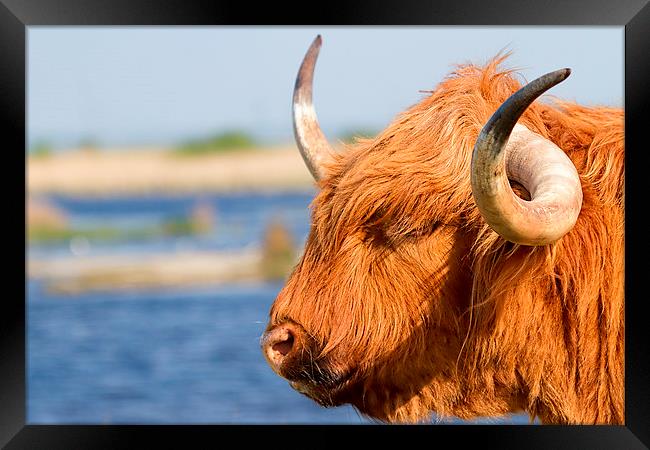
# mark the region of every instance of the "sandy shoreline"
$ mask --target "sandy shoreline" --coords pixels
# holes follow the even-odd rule
[[[64,214],[45,200],[39,198],[40,194],[63,194],[86,197],[121,196],[139,196],[151,194],[192,194],[237,191],[308,191],[314,189],[314,182],[297,149],[292,146],[256,149],[222,154],[191,156],[173,154],[169,149],[116,149],[112,151],[70,151],[52,155],[36,157],[31,156],[26,159],[29,217],[32,222],[51,227],[65,229],[68,225]],[[188,252],[169,252],[160,254],[102,255],[63,255],[52,258],[27,257],[27,273],[29,277],[43,281],[45,288],[51,292],[66,295],[98,290],[141,290],[220,283],[261,281],[265,279],[268,262],[264,258],[262,249],[243,249],[231,252],[200,251]]]
[[[259,149],[223,154],[192,156],[176,155],[164,148],[154,149],[138,149],[107,151],[71,151],[43,157],[27,157],[26,162],[27,189],[32,194],[43,194],[50,193],[93,196],[102,195],[142,195],[164,193],[220,192],[250,190],[313,190],[314,183],[296,147],[291,145],[280,147]]]
[[[137,290],[244,281],[261,281],[260,268],[262,257],[260,250],[250,249],[236,252],[223,252],[205,251],[181,252],[170,254],[118,256],[107,255],[78,257],[62,257],[43,259],[28,259],[27,272],[30,278],[42,280],[47,290],[59,294],[77,294],[83,292],[98,290]]]

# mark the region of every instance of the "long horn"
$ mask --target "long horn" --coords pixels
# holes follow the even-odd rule
[[[552,142],[516,123],[528,106],[543,93],[569,76],[571,69],[562,69],[542,76],[524,86],[506,100],[492,116],[482,130],[474,146],[471,168],[471,182],[474,199],[483,217],[491,228],[505,239],[518,244],[535,246],[553,243],[572,229],[576,222],[582,203],[582,190],[577,170],[567,155]],[[530,195],[530,201],[523,200],[511,190],[509,178],[526,187]]]
[[[322,41],[319,34],[314,40],[307,52],[300,67],[295,84],[293,96],[293,123],[294,135],[301,154],[309,170],[317,182],[324,177],[323,163],[332,155],[333,151],[320,128],[312,102],[312,93],[314,69]]]

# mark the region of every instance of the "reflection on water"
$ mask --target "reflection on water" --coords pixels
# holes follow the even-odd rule
[[[37,280],[30,280],[28,287],[27,322],[28,422],[34,424],[101,423],[373,423],[348,406],[325,409],[295,391],[266,364],[259,348],[259,338],[265,328],[269,309],[283,282],[235,284],[169,290],[88,292],[64,296],[48,292]],[[309,226],[309,206],[313,193],[271,195],[237,194],[208,197],[217,215],[215,231],[208,235],[106,243],[94,242],[90,239],[29,247],[29,257],[39,259],[55,255],[124,254],[174,252],[180,249],[236,249],[260,244],[266,224],[281,217],[297,243],[303,243]],[[197,198],[187,196],[168,198],[84,200],[54,197],[53,202],[66,210],[72,223],[87,225],[97,223],[126,227],[159,221],[171,215],[186,213],[196,204]],[[527,417],[518,415],[504,420],[478,421],[482,423],[528,423]]]

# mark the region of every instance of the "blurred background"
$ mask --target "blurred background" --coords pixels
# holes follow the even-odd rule
[[[564,66],[572,68],[571,78],[551,90],[551,95],[591,105],[623,106],[623,27],[290,27],[165,27],[32,27],[28,27],[28,145],[26,151],[27,199],[27,420],[29,424],[226,423],[372,423],[348,406],[325,410],[292,389],[266,365],[258,345],[271,305],[300,254],[309,229],[309,204],[316,191],[292,139],[291,96],[297,68],[313,38],[320,33],[324,40],[315,75],[314,100],[323,130],[333,143],[350,142],[356,136],[372,136],[386,126],[397,114],[418,101],[460,63],[483,64],[502,50],[513,51],[505,66],[517,68],[523,82]],[[515,415],[499,419],[480,419],[469,423],[528,423],[527,416]]]

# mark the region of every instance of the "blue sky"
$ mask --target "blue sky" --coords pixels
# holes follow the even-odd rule
[[[514,51],[506,65],[517,68],[527,81],[555,69],[570,67],[573,75],[548,93],[591,105],[623,106],[624,27],[188,27],[30,27],[28,31],[28,144],[44,139],[57,147],[71,146],[83,139],[92,139],[105,146],[169,144],[230,129],[243,129],[270,143],[292,140],[291,97],[296,72],[306,50],[317,33],[323,36],[323,45],[316,69],[314,99],[322,128],[331,139],[351,129],[382,129],[400,112],[426,95],[418,91],[433,89],[458,63],[483,63],[503,49]]]

